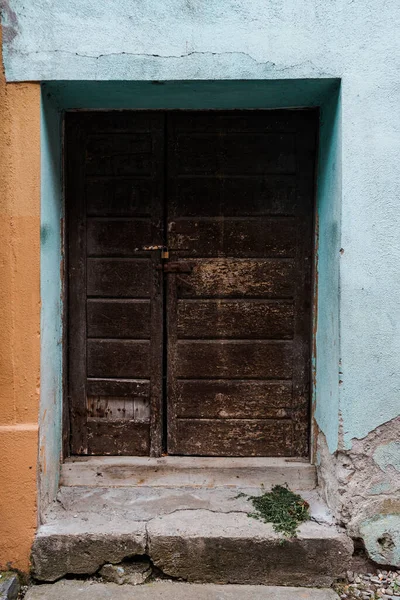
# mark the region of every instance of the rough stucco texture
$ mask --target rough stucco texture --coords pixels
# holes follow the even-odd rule
[[[400,417],[380,426],[362,439],[354,439],[351,450],[343,450],[331,455],[323,435],[319,439],[319,456],[320,478],[326,499],[343,525],[353,537],[362,538],[369,555],[375,561],[384,565],[390,564],[400,567],[400,444],[399,439]]]
[[[341,415],[341,445],[349,448],[352,438],[362,438],[375,428],[398,414],[400,335],[400,284],[398,277],[400,250],[398,201],[400,185],[398,158],[400,150],[400,92],[398,81],[400,6],[397,0],[370,0],[366,2],[311,0],[264,1],[224,0],[214,3],[191,0],[166,0],[155,3],[150,0],[134,3],[128,0],[109,3],[92,0],[40,0],[28,3],[21,0],[9,0],[3,12],[3,22],[6,27],[5,61],[7,80],[98,80],[265,79],[335,77],[342,78],[342,207],[340,291],[340,355],[341,363],[339,413],[332,415],[333,423],[323,423],[324,433],[337,429]]]
[[[40,348],[39,245],[40,209],[39,175],[40,171],[40,87],[36,84],[6,84],[2,70],[0,74],[0,335],[0,561],[0,570],[8,565],[23,570],[28,568],[30,548],[36,527],[36,470],[38,445],[39,367]]]

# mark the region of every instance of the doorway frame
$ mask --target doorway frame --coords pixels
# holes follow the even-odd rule
[[[128,82],[60,81],[42,83],[41,181],[42,199],[42,240],[47,239],[41,247],[41,391],[39,455],[40,476],[39,487],[40,509],[42,513],[55,496],[58,488],[61,461],[68,456],[68,442],[69,428],[65,383],[67,370],[64,339],[66,339],[66,282],[64,198],[63,167],[63,119],[65,111],[179,109],[225,109],[269,109],[320,108],[320,145],[319,143],[316,193],[312,328],[310,458],[311,463],[317,462],[316,441],[319,428],[318,423],[330,426],[335,436],[334,415],[338,408],[337,388],[339,356],[339,247],[341,204],[341,150],[340,127],[341,121],[340,80],[335,78],[298,80],[198,81],[169,81],[165,82],[135,81]]]

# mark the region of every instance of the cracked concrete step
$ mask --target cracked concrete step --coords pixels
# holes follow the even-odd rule
[[[87,582],[68,580],[49,585],[42,585],[31,588],[25,597],[26,600],[176,600],[181,598],[185,600],[338,600],[338,597],[332,589],[301,588],[236,585],[191,584],[181,583],[159,582],[135,587],[122,585]]]
[[[180,510],[192,510],[203,509],[215,512],[240,512],[247,513],[253,508],[245,496],[260,495],[261,487],[243,487],[239,489],[217,488],[187,488],[130,487],[124,488],[94,487],[70,487],[66,486],[60,488],[57,498],[57,502],[51,507],[45,516],[44,523],[53,523],[72,518],[101,523],[113,519],[136,521],[144,521]],[[300,490],[300,494],[309,504],[312,517],[318,522],[328,524],[334,524],[334,518],[316,490]]]
[[[316,467],[305,460],[282,458],[252,458],[177,457],[169,456],[160,458],[136,457],[76,457],[69,459],[62,465],[61,482],[62,486],[109,487],[147,486],[160,487],[256,487],[262,485],[268,489],[274,485],[288,483],[292,489],[310,490],[316,488]]]
[[[34,573],[39,580],[53,581],[67,574],[93,574],[105,563],[118,563],[128,557],[147,556],[165,575],[191,582],[285,585],[330,585],[335,578],[343,574],[350,561],[353,548],[351,540],[333,524],[329,513],[315,491],[300,493],[310,503],[312,520],[301,525],[298,538],[283,543],[270,526],[248,517],[251,505],[245,497],[238,498],[237,490],[219,488],[215,489],[99,488],[61,488],[57,504],[46,516],[46,521],[39,529],[34,543],[32,557]],[[260,488],[243,489],[251,495],[260,493]]]

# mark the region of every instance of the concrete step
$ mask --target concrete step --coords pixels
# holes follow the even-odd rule
[[[177,457],[170,456],[159,458],[137,457],[75,457],[67,460],[62,466],[61,486],[108,487],[146,486],[157,487],[257,487],[263,485],[267,488],[289,482],[293,489],[311,490],[316,487],[316,468],[306,460],[282,458],[252,458]]]
[[[68,580],[49,585],[42,585],[31,588],[25,596],[25,600],[175,600],[311,600],[338,600],[338,597],[332,589],[301,588],[236,585],[187,584],[183,583],[160,582],[133,587],[133,586],[87,582]]]
[[[349,565],[353,548],[351,540],[336,527],[329,512],[315,491],[301,491],[303,498],[309,502],[312,520],[301,525],[298,537],[284,542],[274,531],[272,525],[247,517],[253,507],[245,497],[238,497],[238,489],[216,488],[212,489],[170,488],[105,488],[63,487],[60,491],[57,503],[46,516],[45,522],[39,529],[34,543],[32,557],[35,578],[44,581],[54,581],[68,574],[94,574],[106,563],[116,564],[127,558],[146,556],[166,576],[190,582],[235,584],[325,586],[343,574]],[[259,488],[243,488],[244,493],[255,495],[261,493]]]

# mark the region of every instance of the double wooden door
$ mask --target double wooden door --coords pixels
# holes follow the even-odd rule
[[[240,456],[306,456],[308,451],[308,420],[310,381],[310,318],[314,175],[318,113],[309,110],[287,111],[140,111],[76,113],[66,114],[66,186],[68,249],[68,390],[72,454]]]

